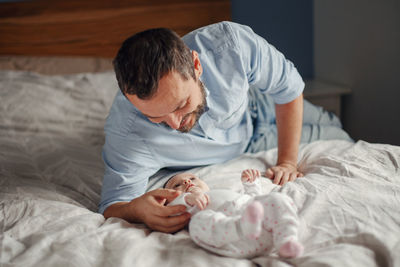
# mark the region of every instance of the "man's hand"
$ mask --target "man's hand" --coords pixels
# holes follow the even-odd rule
[[[194,192],[189,194],[185,197],[185,199],[186,203],[191,206],[197,206],[198,209],[203,210],[207,206],[209,202],[209,198],[208,195],[202,192]]]
[[[247,169],[243,171],[241,175],[241,179],[243,183],[248,182],[252,183],[253,182],[259,177],[261,176],[261,174],[259,170],[253,169]]]
[[[180,192],[168,189],[155,189],[157,190],[150,191],[139,197],[129,202],[122,202],[114,204],[108,207],[104,213],[104,217],[118,217],[133,223],[144,223],[153,230],[169,233],[177,232],[187,225],[190,219],[190,213],[185,212],[186,208],[184,205],[166,206],[163,204],[170,202],[178,196],[179,196]],[[174,215],[179,214],[181,215],[174,216]]]
[[[291,182],[295,180],[299,177],[305,176],[300,172],[298,171],[296,166],[292,164],[288,163],[282,163],[270,168],[266,170],[265,176],[270,179],[273,180],[273,183],[279,185],[283,185],[288,182]]]

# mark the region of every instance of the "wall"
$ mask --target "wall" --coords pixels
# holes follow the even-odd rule
[[[313,77],[313,28],[312,24],[313,16],[313,4],[312,0],[295,1],[283,0],[276,1],[268,0],[231,0],[232,6],[232,21],[251,26],[255,32],[263,37],[280,51],[290,60],[294,63],[302,76],[306,79]]]
[[[371,142],[386,143],[400,145],[400,30],[400,0],[379,0],[371,1],[355,0],[351,1],[345,0],[326,1],[316,0],[314,4],[314,41],[315,76],[321,79],[350,85],[353,91],[352,96],[344,98],[344,126],[354,139],[361,139]]]

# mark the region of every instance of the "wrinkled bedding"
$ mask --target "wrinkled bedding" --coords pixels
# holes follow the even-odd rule
[[[103,171],[101,148],[104,141],[103,125],[117,88],[114,76],[111,72],[60,76],[46,76],[28,72],[0,71],[0,266],[294,266],[400,266],[400,147],[383,144],[373,144],[362,141],[355,143],[340,141],[320,141],[300,146],[299,167],[306,176],[282,187],[274,185],[264,177],[262,181],[264,192],[279,191],[293,199],[299,211],[300,225],[300,239],[306,248],[303,257],[288,260],[280,258],[275,254],[249,259],[226,258],[205,251],[191,241],[187,231],[183,230],[173,235],[150,231],[142,224],[131,224],[116,218],[106,219],[96,212],[100,196]],[[190,170],[207,181],[212,188],[228,188],[241,191],[240,172],[246,168],[257,168],[263,170],[276,162],[276,149],[254,154],[246,154],[229,162]],[[154,176],[149,183],[149,190],[161,186],[168,174],[164,172]]]

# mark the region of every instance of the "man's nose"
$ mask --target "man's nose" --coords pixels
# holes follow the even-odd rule
[[[192,182],[190,181],[192,180],[188,179],[184,181],[184,184],[190,184]]]
[[[165,122],[173,129],[179,129],[181,122],[181,116],[179,116],[174,114],[170,114],[166,117]]]

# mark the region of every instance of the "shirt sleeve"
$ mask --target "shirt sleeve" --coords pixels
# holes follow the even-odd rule
[[[113,134],[107,134],[102,153],[105,169],[101,196],[101,200],[99,206],[99,213],[103,213],[108,206],[118,202],[128,202],[144,194],[146,189],[149,177],[158,171],[159,167],[152,156],[150,150],[146,148],[146,144],[137,140],[132,140],[127,137],[124,137]]]
[[[242,57],[243,68],[246,73],[249,84],[270,95],[276,104],[284,104],[290,102],[299,96],[303,91],[304,87],[304,83],[293,63],[286,59],[283,54],[270,44],[266,40],[255,33],[248,26],[230,23],[232,29],[233,35],[239,47]]]

